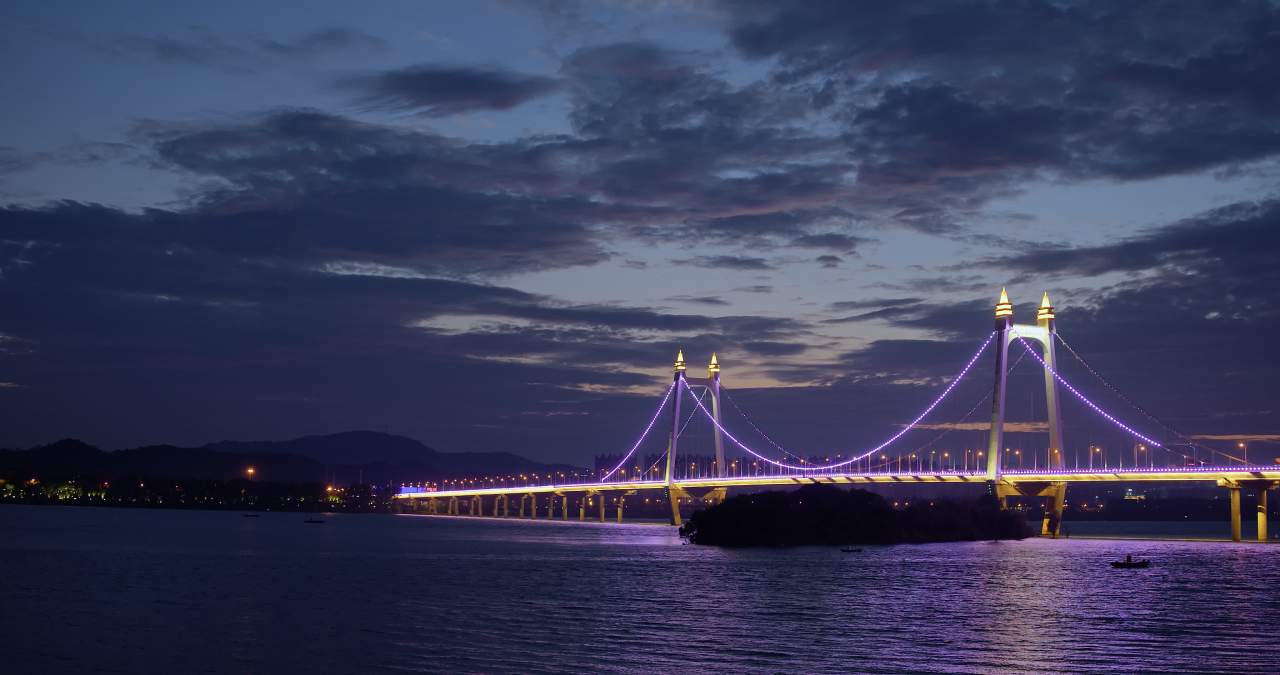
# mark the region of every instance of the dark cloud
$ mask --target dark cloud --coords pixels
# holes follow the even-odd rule
[[[837,268],[843,261],[843,259],[837,256],[829,255],[822,255],[824,256],[819,256],[814,260],[817,262],[824,268]]]
[[[807,334],[804,323],[784,318],[674,314],[644,307],[568,303],[506,287],[434,277],[371,265],[324,269],[299,256],[225,248],[202,228],[222,225],[191,213],[157,210],[133,213],[96,205],[64,203],[42,208],[0,208],[0,302],[6,307],[5,344],[24,344],[23,350],[3,349],[5,380],[21,384],[7,404],[31,425],[10,428],[16,438],[42,435],[41,411],[60,411],[60,429],[111,442],[135,443],[137,428],[151,441],[195,442],[232,433],[246,438],[357,427],[395,419],[399,429],[454,449],[502,447],[513,431],[549,439],[563,432],[552,423],[506,422],[534,412],[561,410],[565,398],[580,399],[574,409],[612,412],[587,423],[596,439],[623,435],[610,420],[615,412],[630,415],[654,401],[621,393],[622,388],[646,388],[667,372],[666,353],[675,351],[672,335],[686,335],[685,345],[705,351],[743,349]],[[553,441],[568,457],[590,455],[590,443]],[[93,401],[116,400],[110,412]],[[212,408],[221,411],[216,420],[201,415]],[[233,431],[225,427],[226,419],[240,419]],[[492,402],[494,389],[507,393]]]
[[[820,89],[834,119],[846,129],[841,139],[859,161],[855,194],[861,216],[871,214],[927,232],[958,233],[977,217],[977,207],[1033,179],[1139,179],[1211,170],[1280,154],[1280,93],[1267,83],[1280,80],[1280,12],[1274,4],[1243,0],[1206,7],[1170,7],[1157,3],[1080,3],[1028,2],[1012,5],[966,1],[880,4],[832,2],[785,3],[764,1],[723,3],[732,42],[742,55],[777,62],[772,85],[787,91]]]
[[[554,78],[521,74],[502,70],[452,66],[417,65],[371,74],[344,78],[338,82],[338,87],[358,93],[358,102],[368,108],[412,113],[433,117],[482,110],[505,110],[553,93],[561,86]]]
[[[724,306],[730,304],[718,296],[695,296],[683,295],[681,296],[673,296],[665,300],[696,304],[718,306]]]
[[[111,55],[146,58],[162,62],[200,66],[241,73],[255,71],[273,61],[286,60],[301,61],[332,53],[350,50],[383,50],[387,45],[382,39],[345,27],[328,27],[311,32],[291,40],[281,40],[260,35],[232,34],[221,33],[202,27],[192,27],[183,35],[121,36],[94,42],[95,46]]]
[[[1266,201],[1255,203],[1236,203],[1186,220],[1113,243],[1086,247],[1053,247],[992,259],[989,264],[1006,267],[1024,274],[1092,276],[1113,272],[1138,272],[1155,268],[1166,268],[1208,273],[1210,264],[1236,268],[1243,264],[1258,272],[1280,261],[1280,201]]]
[[[874,298],[865,300],[839,301],[829,305],[830,309],[837,311],[843,311],[899,307],[916,304],[923,301],[923,298],[909,297],[905,298]]]
[[[764,271],[775,269],[766,259],[757,257],[726,255],[718,255],[714,256],[701,256],[693,258],[672,260],[674,265],[746,271]]]
[[[837,253],[847,254],[855,251],[858,246],[869,241],[866,239],[845,234],[829,233],[803,235],[791,240],[791,245],[800,248],[811,248],[828,249]]]
[[[802,353],[808,349],[807,345],[800,343],[769,341],[756,341],[754,342],[747,342],[742,345],[746,351],[763,356],[788,356]]]
[[[766,294],[774,292],[773,286],[767,285],[751,285],[753,286],[738,287],[733,289],[733,291],[738,292]]]

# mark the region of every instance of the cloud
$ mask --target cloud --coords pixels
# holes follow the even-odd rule
[[[680,296],[671,296],[665,300],[696,304],[718,306],[725,306],[730,303],[717,296],[696,296],[682,295]]]
[[[875,298],[863,300],[847,301],[840,301],[829,304],[829,308],[835,311],[844,311],[864,309],[873,309],[908,306],[922,302],[922,298],[910,297],[906,298]]]
[[[817,262],[824,268],[837,268],[843,261],[840,257],[831,255],[822,255],[824,256],[819,256],[814,260]]]
[[[693,258],[672,260],[673,264],[681,266],[692,266],[705,268],[737,270],[742,271],[762,271],[775,269],[765,258],[745,256],[722,255],[714,256],[701,256]]]
[[[274,62],[306,60],[337,52],[356,50],[377,51],[386,49],[386,43],[379,38],[346,27],[331,27],[320,29],[290,40],[280,40],[260,35],[220,33],[204,27],[193,27],[181,35],[128,35],[92,41],[96,47],[112,56],[141,58],[167,63],[201,66],[236,73],[253,72]]]
[[[861,217],[874,213],[889,221],[926,232],[959,234],[979,216],[978,206],[1033,180],[1129,180],[1210,171],[1280,154],[1280,95],[1268,83],[1280,79],[1280,7],[1243,0],[1207,7],[1165,8],[1140,2],[1123,5],[1029,2],[1013,7],[960,1],[882,6],[835,2],[786,3],[761,0],[720,3],[732,44],[745,57],[773,63],[772,82],[780,91],[811,92],[844,130],[839,139],[857,159],[857,181],[850,191]]]
[[[498,69],[455,66],[415,65],[371,74],[345,77],[338,81],[339,88],[357,93],[360,104],[367,108],[412,113],[423,116],[436,117],[482,110],[506,110],[557,91],[562,84],[553,78],[516,73]]]
[[[813,248],[828,249],[837,253],[852,253],[860,245],[867,242],[867,239],[844,234],[832,233],[823,233],[821,234],[810,234],[797,237],[791,241],[791,246],[802,248]]]

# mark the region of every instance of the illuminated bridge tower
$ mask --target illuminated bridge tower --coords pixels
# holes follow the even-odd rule
[[[1015,338],[1039,342],[1043,350],[1045,389],[1049,445],[1049,468],[1062,469],[1064,465],[1063,440],[1061,426],[1061,413],[1056,376],[1057,366],[1054,335],[1056,330],[1054,309],[1046,292],[1037,311],[1036,325],[1013,324],[1013,308],[1006,291],[1002,289],[995,311],[996,368],[994,388],[992,420],[988,446],[987,473],[993,492],[1003,504],[1006,497],[1015,495],[1044,497],[1045,501],[1041,534],[1055,537],[1059,534],[1065,499],[1066,483],[1020,483],[1016,486],[1001,481],[1001,461],[1004,451],[1005,400],[1007,391],[1008,347]]]
[[[687,369],[682,350],[679,350],[674,365],[675,390],[673,397],[673,428],[669,438],[665,477],[671,508],[671,524],[680,525],[682,520],[679,510],[679,498],[690,495],[690,490],[676,485],[675,467],[678,454],[678,444],[682,423],[680,410],[683,387],[705,387],[710,394],[712,416],[716,422],[712,431],[714,443],[715,461],[715,478],[722,478],[727,475],[722,434],[720,427],[722,423],[722,411],[720,391],[720,366],[717,355],[713,352],[708,367],[707,378],[690,378],[685,375]],[[721,501],[727,496],[727,487],[713,487],[706,491],[700,498]]]

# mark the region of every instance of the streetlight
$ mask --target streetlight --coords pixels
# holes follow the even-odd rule
[[[1248,465],[1247,454],[1247,447],[1245,442],[1238,442],[1237,446],[1242,452],[1242,460],[1246,466]]]
[[[256,470],[254,466],[250,466],[245,469],[245,473],[248,478],[252,479],[256,475]]]

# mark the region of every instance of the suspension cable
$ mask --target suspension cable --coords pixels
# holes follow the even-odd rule
[[[936,399],[929,405],[909,424],[876,447],[842,462],[819,465],[799,466],[777,461],[760,454],[744,444],[720,424],[701,402],[697,402],[698,407],[719,431],[745,452],[768,463],[784,468],[807,472],[837,468],[849,465],[873,455],[899,439],[914,427],[946,398],[960,381],[964,378],[997,334],[993,331],[986,339],[965,366]],[[688,388],[687,382],[683,385]]]
[[[621,469],[635,452],[648,435],[664,409],[672,393],[676,388],[676,384],[674,381],[667,389],[662,400],[650,421],[641,436],[616,466],[601,478],[600,482],[605,482],[608,478]]]
[[[1080,364],[1106,387],[1141,414],[1167,431],[1182,440],[1188,446],[1200,448],[1210,453],[1211,458],[1213,454],[1222,454],[1230,459],[1243,460],[1200,443],[1155,416],[1130,398],[1087,362],[1056,330],[1053,334],[1057,339]],[[1184,459],[1192,459],[1184,455]]]

